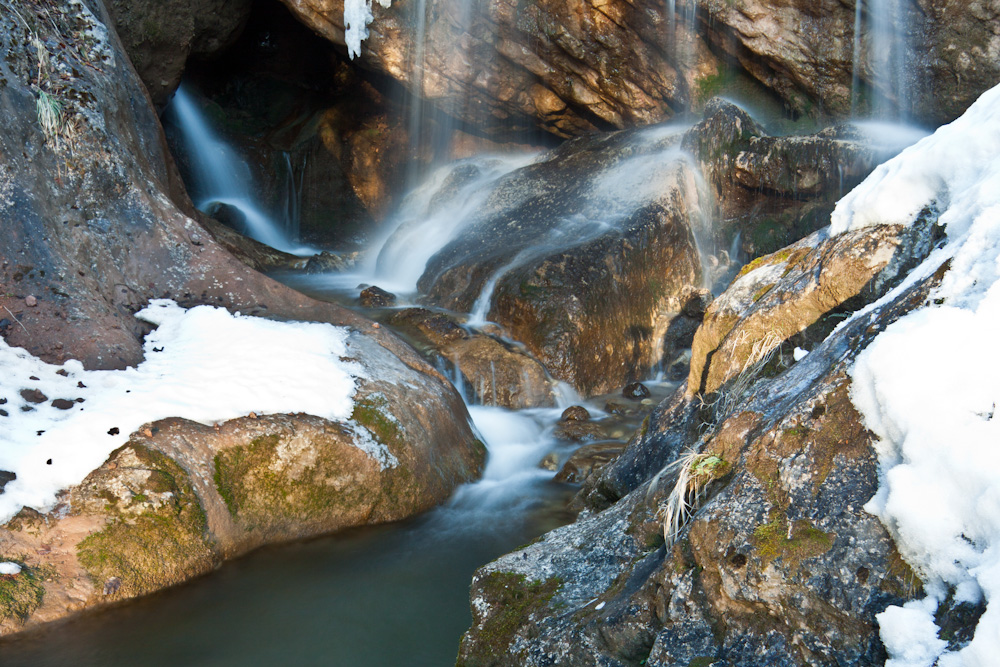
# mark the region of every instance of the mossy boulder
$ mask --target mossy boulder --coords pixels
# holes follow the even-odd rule
[[[187,472],[162,452],[135,441],[116,450],[102,466],[86,478],[72,495],[72,504],[84,512],[104,515],[106,524],[102,529],[87,536],[77,546],[78,559],[102,593],[112,599],[142,595],[191,578],[211,569],[220,562],[212,544],[204,511]]]
[[[930,252],[940,235],[929,212],[910,227],[874,226],[833,236],[825,228],[775,253],[757,259],[745,266],[725,292],[711,304],[694,338],[687,390],[689,395],[725,392],[727,384],[740,377],[759,373],[781,344],[787,342],[808,349],[822,340],[841,318],[884,295]]]

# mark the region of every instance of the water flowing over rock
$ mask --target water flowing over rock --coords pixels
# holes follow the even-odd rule
[[[662,359],[664,340],[682,328],[686,303],[697,295],[704,278],[696,235],[705,233],[708,201],[701,197],[698,172],[677,147],[677,130],[658,128],[647,133],[602,135],[573,141],[500,178],[466,220],[459,233],[430,259],[418,285],[427,302],[498,322],[529,349],[555,377],[588,394],[603,393],[644,377]]]
[[[879,59],[886,46],[868,47],[883,37],[866,15],[877,10],[872,2],[856,15],[854,4],[833,0],[793,0],[776,4],[757,0],[680,0],[668,2],[545,2],[524,6],[509,2],[484,3],[432,0],[373,7],[375,18],[362,49],[362,65],[391,76],[454,118],[500,134],[535,124],[560,136],[574,136],[597,129],[621,128],[665,120],[699,105],[734,77],[748,76],[796,115],[845,118],[856,112],[866,116],[881,109],[875,99],[887,99],[892,118],[908,118],[932,125],[952,119],[1000,76],[998,20],[1000,8],[994,0],[967,5],[953,0],[924,0],[894,4],[902,15],[889,20],[908,29],[892,36],[897,61],[904,63],[908,94],[901,100],[885,75],[889,67]],[[343,0],[284,0],[302,21],[337,44],[343,44]]]
[[[213,428],[191,423],[150,423],[44,517],[25,509],[20,519],[40,532],[0,529],[0,546],[5,554],[23,554],[28,573],[43,572],[50,565],[64,577],[53,583],[35,578],[38,605],[3,620],[4,632],[64,615],[86,606],[145,593],[205,571],[220,560],[270,540],[287,539],[371,521],[391,521],[428,508],[480,473],[485,452],[470,430],[466,408],[448,381],[391,333],[338,306],[314,301],[253,271],[224,250],[192,216],[194,211],[168,156],[158,121],[100,2],[28,3],[0,16],[0,42],[6,55],[0,66],[0,208],[6,232],[0,239],[0,280],[4,309],[18,324],[4,329],[6,342],[53,364],[76,358],[88,369],[121,369],[143,360],[142,338],[150,328],[132,315],[154,297],[171,297],[187,306],[210,303],[251,316],[332,323],[350,330],[350,356],[369,379],[359,379],[352,419],[334,423],[305,415],[249,416]],[[283,485],[293,485],[303,503],[289,501]],[[421,395],[419,403],[403,397],[408,386]],[[342,508],[358,498],[360,510],[338,511]]]
[[[442,171],[411,199],[423,202],[386,242],[379,259],[389,279],[411,280],[422,271],[416,286],[426,302],[499,323],[534,354],[554,376],[589,394],[601,393],[648,376],[651,368],[671,364],[690,343],[711,296],[703,289],[727,274],[732,259],[724,247],[753,257],[781,247],[824,225],[844,187],[852,187],[869,173],[881,156],[861,133],[847,129],[810,136],[772,137],[741,108],[718,99],[708,102],[705,119],[690,129],[669,125],[575,139],[522,165],[516,159],[462,163]]]
[[[918,580],[903,562],[884,526],[863,508],[878,486],[877,461],[870,435],[850,402],[848,371],[856,354],[885,326],[924,302],[940,274],[915,284],[834,333],[800,361],[774,375],[761,365],[752,370],[744,391],[728,402],[702,403],[685,398],[683,387],[659,408],[621,456],[588,480],[591,505],[600,509],[479,570],[472,589],[473,626],[462,642],[460,665],[539,665],[560,662],[577,665],[671,665],[721,661],[734,666],[793,665],[808,661],[873,665],[885,661],[875,622],[875,613],[918,594]],[[679,472],[687,467],[702,489],[698,494],[682,486],[694,517],[666,526]],[[688,447],[698,453],[677,458]]]

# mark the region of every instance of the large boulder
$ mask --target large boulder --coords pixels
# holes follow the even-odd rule
[[[644,377],[663,359],[664,349],[684,348],[695,327],[683,325],[686,319],[698,320],[702,286],[704,278],[696,236],[706,229],[710,203],[702,197],[697,172],[678,148],[678,132],[659,129],[648,132],[622,132],[574,140],[507,174],[490,186],[480,204],[470,211],[457,235],[430,259],[417,285],[427,303],[466,312],[478,309],[527,346],[553,376],[588,394],[604,393]]]
[[[562,662],[583,665],[661,665],[725,663],[736,666],[791,665],[804,663],[878,665],[886,660],[874,615],[920,593],[920,581],[901,558],[886,528],[863,508],[878,488],[878,463],[872,436],[851,403],[849,369],[856,355],[884,327],[923,303],[940,274],[921,281],[836,332],[805,358],[774,378],[759,375],[753,387],[721,412],[676,395],[627,448],[647,452],[601,469],[606,491],[616,483],[623,497],[604,511],[583,514],[577,523],[551,532],[540,541],[496,560],[475,573],[472,591],[473,626],[464,637],[458,662],[462,665],[538,665]],[[677,418],[687,404],[698,419],[678,445]],[[650,464],[634,483],[644,461]]]
[[[23,560],[25,577],[3,581],[18,590],[16,606],[2,609],[4,632],[67,614],[81,607],[145,593],[205,571],[220,560],[258,545],[368,522],[399,519],[443,501],[456,486],[478,476],[485,453],[472,432],[463,403],[448,381],[389,331],[338,306],[314,301],[256,272],[229,254],[189,215],[193,210],[170,160],[156,116],[100,2],[43,4],[23,3],[19,12],[0,15],[0,41],[6,54],[0,68],[0,215],[6,232],[0,239],[0,278],[6,342],[52,364],[78,359],[86,370],[122,369],[143,362],[143,336],[150,328],[133,314],[155,297],[171,297],[186,306],[212,304],[251,316],[330,323],[346,329],[350,361],[362,369],[353,392],[354,412],[349,420],[330,421],[303,415],[248,416],[213,427],[175,420],[144,425],[88,479],[70,488],[44,516],[28,510],[0,530],[3,556]],[[0,411],[7,424],[29,412]],[[29,403],[38,397],[27,388],[20,396]],[[54,570],[63,578],[40,574]]]

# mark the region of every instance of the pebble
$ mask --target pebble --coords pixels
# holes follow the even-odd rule
[[[37,306],[37,298],[32,295],[28,295],[25,299],[25,304],[29,307],[33,307]]]

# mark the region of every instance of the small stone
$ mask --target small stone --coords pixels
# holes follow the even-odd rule
[[[113,436],[117,435],[121,432],[120,431],[118,427],[111,427],[113,428],[109,429],[108,434]]]
[[[144,435],[150,439],[153,435],[152,430],[149,428],[147,428],[143,430]]]
[[[57,409],[62,410],[67,410],[72,408],[75,404],[75,402],[71,400],[61,398],[55,399],[50,404]]]
[[[112,595],[118,592],[121,586],[121,579],[118,576],[112,577],[105,582],[103,589],[103,595]]]
[[[37,404],[46,402],[49,398],[43,393],[36,389],[25,389],[20,391],[20,394],[23,399],[28,402]]]
[[[551,452],[545,456],[539,464],[539,467],[545,470],[555,472],[558,468],[559,459],[557,453]]]
[[[360,304],[364,307],[368,308],[391,307],[396,305],[397,300],[397,296],[376,286],[370,286],[361,291],[359,298]]]
[[[645,398],[650,396],[650,392],[648,388],[639,382],[634,382],[627,385],[623,390],[622,395],[627,398],[634,399],[638,399]]]
[[[36,297],[32,295],[28,295],[25,299],[25,305],[28,307],[36,307],[38,302]]]
[[[591,417],[590,413],[584,406],[575,405],[564,410],[560,417],[560,421],[589,421]]]
[[[3,490],[6,484],[16,479],[17,476],[16,473],[10,471],[0,470],[0,493],[3,493]]]
[[[69,373],[64,369],[60,369],[56,371],[56,374],[63,377],[68,377]]]

